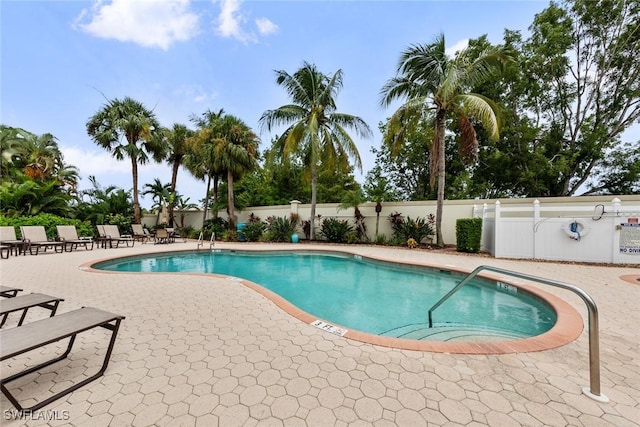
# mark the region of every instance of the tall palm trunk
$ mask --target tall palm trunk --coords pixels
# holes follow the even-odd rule
[[[218,197],[218,190],[219,178],[216,174],[213,179],[213,200],[217,205]],[[216,209],[213,213],[213,218],[218,218],[218,210]]]
[[[228,200],[229,225],[229,230],[235,230],[235,212],[234,201],[233,178],[232,171],[228,170],[227,173]]]
[[[171,193],[174,194],[176,189],[178,172],[181,161],[179,160],[175,160],[172,166],[172,171],[170,189]],[[174,202],[169,203],[168,209],[169,219],[169,224],[172,228],[174,225]]]
[[[203,217],[202,228],[204,228],[204,225],[206,220],[209,203],[208,205],[209,198],[209,194],[211,181],[211,176],[207,174],[207,180],[206,191],[204,200],[203,213]]]
[[[311,241],[315,240],[315,217],[317,197],[317,167],[316,163],[312,159],[311,170],[311,203],[310,226],[310,239]]]
[[[141,214],[139,202],[138,185],[138,170],[137,159],[134,155],[131,158],[132,165],[133,187],[133,200],[134,216],[134,220],[136,224],[141,224]]]
[[[438,180],[437,193],[436,222],[436,234],[437,238],[436,245],[441,248],[445,246],[442,234],[442,227],[443,209],[445,194],[445,126],[446,110],[438,108],[436,115],[436,132],[437,154],[437,160],[438,164],[437,171]]]

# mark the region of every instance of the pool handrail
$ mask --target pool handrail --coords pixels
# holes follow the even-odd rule
[[[204,245],[203,238],[204,235],[202,231],[201,230],[197,243],[197,249],[201,249],[199,248]],[[209,248],[211,249],[215,244],[215,233],[212,233],[209,244]]]
[[[564,282],[549,279],[486,265],[481,265],[475,269],[470,273],[428,310],[428,320],[429,328],[433,327],[432,312],[456,292],[470,281],[482,271],[485,270],[536,282],[572,291],[578,295],[586,304],[588,311],[589,347],[590,381],[590,388],[583,387],[582,392],[592,399],[602,402],[609,402],[608,397],[601,393],[600,388],[599,333],[599,324],[597,307],[593,299],[585,291],[578,287]]]

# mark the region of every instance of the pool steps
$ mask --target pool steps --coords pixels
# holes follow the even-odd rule
[[[467,324],[442,324],[429,328],[427,323],[420,324],[410,324],[381,333],[378,335],[417,340],[435,341],[442,342],[469,342],[509,340],[527,338],[528,334],[511,331],[507,331]]]

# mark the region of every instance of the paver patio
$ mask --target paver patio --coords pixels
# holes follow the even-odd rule
[[[411,351],[375,346],[326,333],[287,314],[266,297],[232,279],[192,274],[163,274],[95,273],[79,267],[89,261],[130,254],[195,248],[195,242],[168,245],[137,245],[133,248],[104,249],[58,254],[15,256],[0,261],[0,283],[65,298],[58,310],[59,314],[87,305],[125,315],[109,366],[103,377],[22,420],[11,419],[13,407],[3,395],[0,399],[3,426],[31,425],[114,426],[299,426],[429,426],[640,426],[640,285],[619,277],[640,274],[640,268],[579,265],[497,259],[383,247],[357,246],[343,247],[364,256],[467,270],[486,264],[579,285],[593,297],[600,312],[600,347],[602,391],[611,401],[603,404],[582,395],[581,388],[590,384],[586,311],[583,301],[570,292],[533,284],[566,300],[580,312],[586,325],[578,340],[558,348],[537,352],[501,355],[465,355]],[[106,344],[104,331],[96,330],[80,336],[71,358],[10,384],[18,399],[30,405],[32,396],[41,399],[99,365]],[[50,347],[1,364],[3,376],[35,362],[56,350]],[[327,248],[308,244],[282,245],[276,248]],[[249,245],[224,243],[215,248],[245,248]],[[32,309],[26,321],[43,315]],[[251,249],[275,247],[271,245],[250,244]],[[5,327],[14,327],[17,319],[11,316]]]

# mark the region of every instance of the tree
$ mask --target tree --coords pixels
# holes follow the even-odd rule
[[[382,210],[382,202],[387,201],[393,201],[398,199],[398,197],[393,191],[387,179],[383,175],[380,166],[376,165],[373,169],[368,172],[366,178],[363,188],[364,193],[367,199],[376,203],[375,211],[376,213],[376,218],[375,239],[377,240],[379,233],[379,224],[380,214]]]
[[[338,70],[330,77],[320,72],[315,65],[304,62],[302,67],[292,75],[283,70],[276,71],[276,83],[284,88],[293,103],[263,112],[259,122],[270,131],[277,126],[290,125],[277,140],[274,149],[276,154],[285,158],[296,152],[301,153],[306,167],[311,171],[311,209],[310,220],[312,225],[315,218],[317,198],[318,165],[324,162],[330,163],[349,157],[353,159],[357,167],[361,169],[361,161],[356,145],[346,129],[354,130],[359,137],[367,138],[373,134],[367,124],[360,117],[337,112],[335,99],[343,85],[342,70]],[[311,226],[310,239],[315,240],[315,228]]]
[[[214,148],[215,152],[215,156],[221,166],[226,172],[226,177],[228,196],[229,229],[235,229],[234,179],[239,178],[257,167],[257,162],[259,139],[241,119],[231,115],[226,115],[222,120],[222,133],[221,137],[216,139]]]
[[[161,128],[155,114],[141,103],[129,97],[121,100],[117,98],[109,101],[94,115],[86,123],[87,132],[96,144],[108,151],[118,160],[122,160],[126,157],[130,159],[132,168],[134,221],[140,224],[141,218],[138,184],[138,165],[148,163],[150,154],[156,162],[161,160],[164,156],[164,149],[161,136]]]
[[[189,129],[184,125],[175,123],[171,129],[163,129],[166,147],[167,160],[170,164],[172,169],[171,180],[169,189],[170,193],[176,193],[176,188],[178,171],[189,149],[188,139],[193,135],[193,131]],[[169,224],[173,226],[174,216],[174,204],[173,202],[168,205]]]
[[[218,196],[218,182],[224,171],[216,155],[215,148],[216,142],[221,136],[221,126],[224,110],[222,109],[216,112],[208,110],[199,117],[195,115],[191,117],[191,121],[199,128],[191,137],[187,139],[188,151],[184,158],[184,164],[191,174],[198,179],[206,180],[206,189],[205,196],[203,200],[203,228],[205,223],[209,205],[211,181],[213,180],[213,202],[216,203]],[[217,211],[214,210],[214,218],[217,217]]]
[[[457,118],[460,131],[460,149],[462,157],[473,160],[477,155],[478,142],[472,119],[478,120],[493,140],[498,138],[498,121],[496,113],[496,107],[491,100],[481,95],[466,91],[471,87],[499,74],[504,64],[512,59],[503,50],[497,49],[488,52],[472,61],[463,49],[452,59],[448,58],[445,51],[445,38],[441,33],[432,44],[413,45],[401,53],[396,76],[388,81],[381,90],[381,105],[387,106],[396,99],[407,100],[394,114],[391,119],[391,127],[395,130],[390,137],[395,139],[419,118],[429,115],[433,118],[435,131],[431,153],[429,157],[432,187],[437,176],[437,195],[436,224],[437,246],[443,247],[442,228],[445,182],[445,132],[447,117],[452,116]]]
[[[159,178],[155,178],[153,183],[150,184],[148,183],[144,185],[143,195],[151,195],[153,202],[152,208],[155,208],[157,211],[156,226],[160,221],[160,216],[163,208],[170,199],[172,193],[170,189],[170,183],[164,184],[163,185]]]
[[[595,170],[601,172],[612,151],[625,150],[626,155],[633,155],[640,147],[636,140],[627,151],[621,141],[622,133],[640,119],[640,62],[638,56],[640,49],[640,4],[637,0],[573,0],[553,4],[536,16],[530,29],[531,37],[522,43],[513,43],[523,52],[522,75],[529,83],[523,94],[522,114],[533,117],[539,131],[533,142],[533,149],[544,154],[547,163],[543,170],[536,170],[543,182],[540,189],[545,193],[538,195],[559,196],[575,195],[588,185],[587,193],[597,191],[604,183],[617,181],[614,176],[610,181],[602,174],[594,175]],[[604,180],[598,182],[589,179],[599,177]]]

